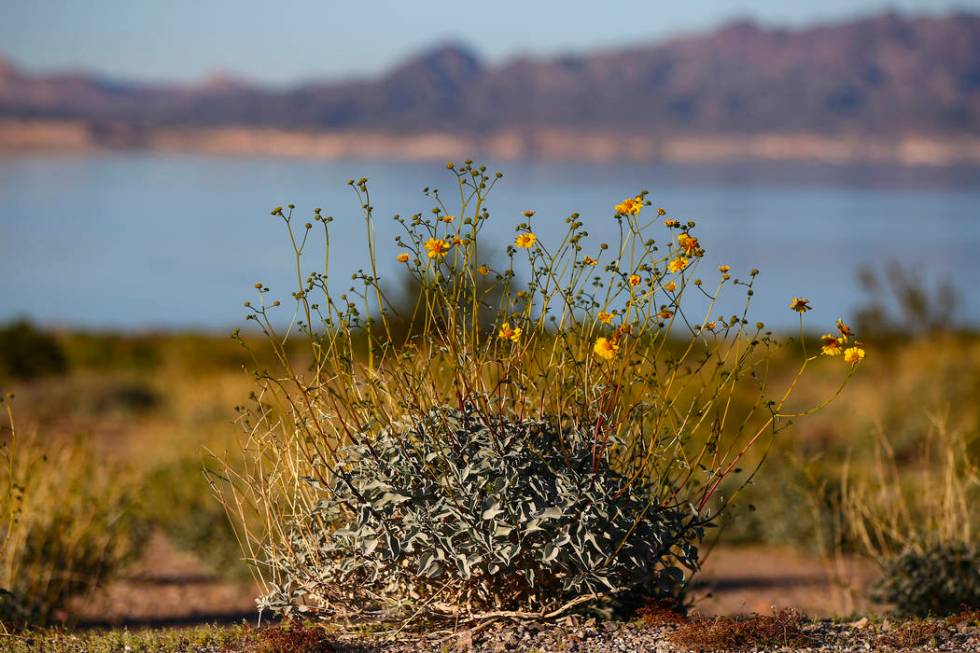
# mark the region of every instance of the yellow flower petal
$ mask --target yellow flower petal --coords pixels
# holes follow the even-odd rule
[[[527,249],[533,247],[536,242],[537,238],[535,234],[531,232],[519,234],[515,240],[515,247]]]
[[[619,345],[613,341],[605,337],[598,337],[594,345],[593,350],[596,355],[606,360],[612,360],[618,354]]]

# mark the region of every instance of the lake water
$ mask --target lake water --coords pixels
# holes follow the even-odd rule
[[[367,263],[363,256],[363,223],[347,178],[369,176],[378,217],[384,276],[395,274],[392,215],[428,211],[433,203],[420,192],[425,185],[449,190],[451,180],[442,164],[359,161],[242,160],[217,157],[133,153],[86,157],[33,157],[0,160],[0,322],[23,315],[46,325],[128,329],[173,328],[226,329],[243,324],[242,302],[253,297],[252,283],[261,279],[285,296],[291,286],[291,254],[283,227],[268,214],[271,207],[293,201],[304,218],[317,205],[333,216],[334,272],[340,280]],[[502,245],[510,238],[523,210],[534,208],[539,236],[546,241],[563,232],[565,216],[577,210],[586,222],[592,246],[613,238],[612,204],[642,189],[650,189],[655,206],[665,206],[673,217],[698,221],[697,232],[707,250],[707,271],[725,261],[743,276],[752,267],[761,268],[752,317],[783,328],[796,322],[786,303],[800,293],[812,299],[814,326],[851,313],[867,299],[855,279],[858,265],[898,261],[931,283],[949,278],[960,292],[960,321],[980,326],[980,171],[772,165],[704,166],[646,165],[619,166],[507,163],[493,167],[506,175],[491,198],[491,238]]]

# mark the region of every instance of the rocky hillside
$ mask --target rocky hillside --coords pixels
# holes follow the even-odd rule
[[[378,79],[339,83],[308,83],[277,92],[233,79],[217,78],[196,86],[166,86],[110,81],[88,74],[31,76],[0,60],[0,119],[80,120],[92,126],[173,127],[245,126],[319,130],[373,130],[404,133],[437,131],[476,134],[541,128],[628,133],[715,135],[807,132],[812,134],[882,136],[902,134],[980,135],[980,15],[956,14],[940,18],[908,17],[892,13],[799,31],[767,28],[748,22],[733,23],[714,32],[613,51],[552,59],[516,59],[498,66],[488,66],[463,46],[443,46],[404,63]]]

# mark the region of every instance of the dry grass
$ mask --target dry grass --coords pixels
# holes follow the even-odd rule
[[[687,623],[689,620],[686,615],[678,611],[675,607],[658,603],[650,603],[638,609],[634,615],[636,621],[642,625],[652,627],[673,624],[680,624]]]
[[[708,651],[748,651],[776,647],[802,647],[812,644],[814,640],[803,630],[806,620],[804,616],[794,611],[785,610],[773,615],[755,615],[737,618],[726,617],[708,618],[697,618],[682,624],[669,636],[670,642],[689,649]]]
[[[246,653],[333,653],[334,647],[328,642],[323,628],[296,622],[289,622],[281,626],[263,629],[256,631],[253,644]]]
[[[980,608],[973,609],[965,607],[963,611],[957,614],[947,617],[946,622],[951,625],[957,626],[974,627],[980,627]]]
[[[941,621],[933,620],[911,620],[899,624],[887,631],[879,633],[877,637],[877,646],[901,649],[910,649],[935,644],[944,630],[944,625]]]
[[[36,432],[17,430],[9,400],[5,406],[7,421],[0,428],[0,630],[34,620],[44,622],[56,617],[70,597],[84,593],[135,555],[146,531],[135,514],[134,484],[124,469],[107,464],[95,456],[81,437],[66,441],[49,441]]]

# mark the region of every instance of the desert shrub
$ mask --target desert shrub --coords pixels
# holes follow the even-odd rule
[[[124,473],[95,456],[83,438],[58,443],[43,440],[33,433],[17,433],[9,413],[9,430],[0,434],[0,590],[0,623],[9,627],[29,622],[45,622],[64,606],[69,598],[87,591],[132,557],[145,534],[145,529],[136,517],[133,488],[126,482]]]
[[[49,374],[62,373],[68,369],[68,361],[58,341],[50,335],[38,330],[26,321],[18,321],[0,329],[0,378],[8,377],[24,379],[28,379]]]
[[[461,603],[483,610],[515,609],[549,612],[579,597],[626,589],[659,600],[680,599],[685,573],[697,569],[697,547],[705,530],[701,516],[664,504],[674,487],[632,483],[604,461],[593,467],[591,434],[577,430],[561,430],[552,422],[482,415],[471,406],[436,409],[406,428],[385,430],[368,443],[363,437],[344,447],[331,479],[311,513],[300,517],[293,530],[297,539],[320,533],[316,547],[296,545],[304,557],[278,561],[283,584],[263,605],[289,614],[299,597],[322,596],[333,603],[348,602],[372,609],[386,609],[410,597],[441,602],[432,609],[450,612]]]
[[[861,545],[861,551],[880,564],[882,576],[873,588],[872,598],[890,605],[898,615],[923,617],[954,614],[964,608],[980,606],[980,553],[976,546],[977,520],[980,516],[980,472],[972,446],[973,438],[960,431],[949,429],[943,416],[937,416],[917,458],[900,469],[886,438],[880,436],[874,473],[871,477],[854,477],[846,472],[842,496],[848,535]]]
[[[459,200],[451,211],[437,190],[424,190],[434,205],[430,213],[395,217],[398,264],[416,280],[417,296],[409,307],[389,299],[380,281],[373,209],[366,179],[349,182],[364,212],[366,262],[347,290],[339,293],[330,271],[330,218],[316,208],[308,222],[298,222],[292,206],[271,211],[286,226],[295,274],[292,320],[277,317],[282,304],[262,282],[246,316],[268,336],[277,360],[255,367],[257,386],[249,405],[241,408],[242,452],[222,472],[218,491],[267,590],[264,604],[281,613],[351,614],[392,619],[446,617],[467,621],[497,615],[549,617],[638,591],[676,597],[697,569],[697,543],[763,459],[774,438],[795,420],[820,409],[839,394],[865,353],[842,320],[817,346],[807,340],[803,317],[810,307],[805,297],[790,302],[800,316],[800,337],[786,346],[795,368],[789,376],[770,380],[766,361],[779,344],[763,324],[747,319],[758,270],[738,276],[725,264],[702,279],[697,270],[704,252],[692,221],[682,222],[650,207],[646,192],[626,199],[611,211],[612,243],[593,243],[578,213],[566,218],[567,232],[553,243],[535,234],[535,211],[524,212],[501,264],[491,264],[479,234],[490,220],[487,197],[501,177],[469,163],[449,166]],[[809,365],[822,354],[838,360],[840,384],[809,406],[792,397]],[[741,312],[723,316],[716,302],[730,288],[741,294]],[[303,254],[321,247],[310,272]],[[306,343],[307,355],[296,357],[296,342]],[[542,531],[525,532],[537,518]]]

